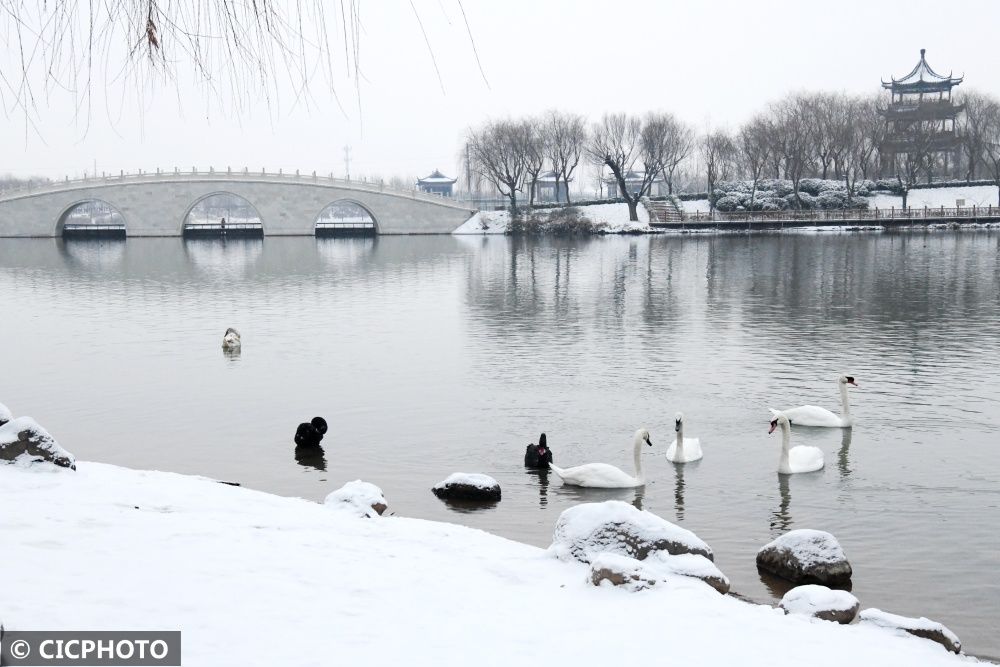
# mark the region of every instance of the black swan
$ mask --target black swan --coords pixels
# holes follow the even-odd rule
[[[524,460],[524,465],[529,468],[540,469],[548,469],[549,465],[553,462],[553,456],[552,452],[547,446],[547,441],[545,433],[541,433],[537,445],[533,444],[529,444],[526,448]]]
[[[294,439],[295,444],[299,447],[318,447],[328,429],[327,422],[321,417],[314,417],[309,423],[301,423],[298,427]]]

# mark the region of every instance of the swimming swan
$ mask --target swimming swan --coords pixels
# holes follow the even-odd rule
[[[666,454],[667,459],[675,463],[685,463],[699,460],[704,456],[700,444],[700,440],[696,438],[687,438],[684,436],[683,421],[683,413],[677,413],[675,417],[675,426],[676,438],[669,447]]]
[[[788,418],[784,415],[778,415],[770,424],[769,434],[773,432],[779,425],[782,430],[782,450],[778,468],[779,474],[789,474],[813,472],[822,469],[824,465],[823,453],[819,448],[808,446],[797,446],[789,449],[790,439],[790,427]]]
[[[646,429],[639,429],[634,435],[634,453],[635,477],[630,476],[618,468],[604,463],[591,463],[565,469],[550,464],[550,468],[567,485],[594,488],[633,488],[646,485],[641,466],[641,448],[643,443],[652,446],[649,433]]]
[[[793,425],[838,428],[851,427],[855,423],[850,414],[850,409],[847,389],[847,385],[857,386],[853,376],[840,376],[837,380],[842,402],[842,417],[824,408],[811,405],[806,405],[785,410],[770,409],[773,418],[784,414]]]

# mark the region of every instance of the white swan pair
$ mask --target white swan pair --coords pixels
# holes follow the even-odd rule
[[[843,415],[839,416],[829,410],[818,406],[808,405],[782,410],[769,409],[774,419],[783,414],[790,423],[799,426],[806,426],[839,428],[852,427],[855,420],[851,417],[847,385],[858,386],[853,376],[840,376],[837,380],[838,388],[841,396],[842,410]]]
[[[617,467],[603,463],[591,463],[564,469],[550,463],[549,468],[567,485],[591,488],[604,488],[608,489],[625,488],[634,488],[646,485],[641,465],[641,449],[643,444],[652,446],[649,433],[646,429],[639,429],[634,436],[633,445],[635,476],[629,475]]]

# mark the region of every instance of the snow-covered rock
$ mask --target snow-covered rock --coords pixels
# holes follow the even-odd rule
[[[860,608],[860,603],[857,598],[847,591],[835,590],[819,585],[809,584],[796,587],[788,591],[783,597],[779,606],[789,614],[804,615],[844,624],[850,624],[856,617]]]
[[[590,566],[589,581],[596,586],[607,582],[614,586],[622,586],[631,591],[643,590],[656,584],[658,580],[657,576],[641,561],[624,555],[613,553],[602,553],[596,555]]]
[[[222,344],[223,349],[228,350],[236,350],[241,348],[241,337],[239,332],[230,326],[225,332]]]
[[[655,552],[645,559],[641,560],[617,553],[605,552],[595,555],[590,564],[589,579],[594,585],[601,585],[605,580],[616,586],[623,586],[629,590],[636,591],[648,588],[659,582],[668,581],[676,577],[700,580],[722,594],[729,593],[729,581],[713,563],[703,556],[692,554],[671,555],[665,552]]]
[[[25,465],[44,462],[76,470],[75,457],[59,445],[51,435],[30,417],[20,417],[9,421],[0,427],[0,460]]]
[[[381,489],[377,486],[359,479],[348,483],[327,495],[325,499],[324,504],[337,510],[349,512],[361,517],[371,518],[382,515],[387,508],[387,502]]]
[[[675,555],[671,555],[664,552],[655,552],[644,562],[649,563],[660,572],[701,580],[722,594],[727,594],[731,588],[729,580],[714,563],[703,555],[691,553],[683,553]]]
[[[788,532],[769,543],[759,550],[756,557],[758,567],[793,582],[816,583],[827,585],[837,585],[846,583],[851,579],[852,569],[840,545],[834,536],[824,531],[800,529]]]
[[[871,624],[881,627],[905,632],[915,636],[937,642],[953,653],[959,653],[961,649],[961,643],[957,635],[942,624],[923,617],[917,618],[906,617],[885,612],[875,608],[869,608],[860,612],[859,619],[861,623]]]
[[[501,488],[497,480],[485,474],[453,473],[446,479],[432,487],[432,491],[437,497],[445,499],[481,501],[499,501],[501,497]]]
[[[626,502],[611,500],[600,503],[584,503],[563,511],[556,523],[550,552],[564,560],[577,560],[588,564],[599,554],[608,552],[629,556],[642,561],[653,552],[664,551],[670,554],[697,554],[711,560],[715,557],[709,546],[690,531],[675,525],[647,511],[639,510]]]
[[[13,419],[13,414],[7,406],[0,402],[0,426],[2,426]]]

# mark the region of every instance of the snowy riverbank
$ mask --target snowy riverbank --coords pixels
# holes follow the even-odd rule
[[[649,224],[649,213],[642,204],[637,207],[639,221],[630,221],[627,203],[604,203],[576,207],[536,209],[523,215],[544,224],[552,217],[561,215],[564,210],[574,209],[579,219],[589,221],[595,232],[612,233],[645,233],[653,231]],[[506,234],[510,228],[511,218],[509,211],[480,211],[474,215],[465,223],[452,233],[456,234]]]
[[[975,662],[948,653],[938,644],[870,625],[845,626],[798,617],[722,595],[701,582],[680,577],[638,593],[588,584],[586,564],[560,561],[549,552],[461,526],[395,517],[364,519],[313,502],[277,496],[170,473],[136,471],[98,463],[78,462],[78,470],[0,465],[0,538],[9,567],[4,576],[0,618],[8,629],[181,629],[185,666],[362,664],[369,665],[610,665],[668,661],[702,665],[919,665],[930,667]]]

